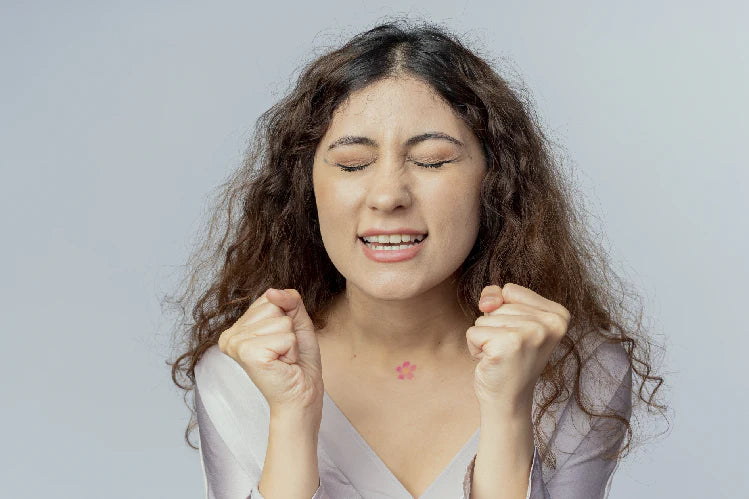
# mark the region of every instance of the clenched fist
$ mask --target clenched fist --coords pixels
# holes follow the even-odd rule
[[[218,342],[220,350],[232,358],[243,368],[266,399],[272,412],[291,410],[304,411],[312,409],[321,410],[324,391],[319,346],[313,324],[305,309],[301,296],[295,289],[281,290],[270,288],[249,306],[247,310],[230,328],[221,333]]]
[[[474,388],[481,405],[511,412],[531,409],[535,384],[549,359],[553,350],[566,334],[571,315],[565,307],[538,294],[528,288],[512,283],[506,283],[504,287],[493,285],[486,286],[482,291],[479,308],[483,313],[467,331],[467,343],[470,352],[479,362],[475,369]]]

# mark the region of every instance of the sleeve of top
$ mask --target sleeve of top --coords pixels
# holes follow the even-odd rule
[[[609,418],[595,417],[590,428],[582,439],[572,455],[560,466],[555,470],[547,482],[543,480],[542,461],[535,446],[526,499],[604,499],[608,498],[614,472],[618,465],[618,460],[603,458],[609,454],[614,454],[620,448],[625,436],[622,425]],[[628,420],[631,415],[631,366],[627,371],[607,406]],[[463,494],[461,499],[469,499],[476,457],[475,455],[467,468],[463,484]]]
[[[258,469],[257,473],[253,474],[248,473],[239,463],[235,455],[229,448],[220,435],[207,412],[196,387],[195,392],[195,398],[200,441],[199,448],[207,499],[264,499],[258,489],[262,470]],[[330,499],[321,482],[311,499]]]

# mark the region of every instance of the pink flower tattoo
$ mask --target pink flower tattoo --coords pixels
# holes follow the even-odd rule
[[[400,373],[398,376],[399,379],[411,379],[414,375],[413,371],[416,369],[416,365],[411,365],[409,361],[405,361],[402,365],[397,367],[396,370]]]

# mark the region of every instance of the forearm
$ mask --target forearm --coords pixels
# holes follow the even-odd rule
[[[319,475],[317,449],[320,420],[307,414],[293,413],[275,413],[271,412],[268,442],[264,464],[258,489],[265,499],[288,499],[311,498],[319,486]]]
[[[473,475],[470,499],[525,499],[528,488],[528,478],[531,471],[534,450],[533,429],[529,410],[513,411],[490,410],[482,408],[480,437]]]

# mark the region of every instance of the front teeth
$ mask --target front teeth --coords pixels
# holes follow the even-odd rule
[[[405,249],[414,246],[423,240],[425,236],[423,235],[399,235],[390,235],[368,236],[362,238],[368,246],[374,250],[379,251],[383,250],[387,251],[391,251]],[[393,243],[404,242],[409,244],[394,245],[388,246],[375,245],[374,243],[386,243],[388,242]]]
[[[386,235],[368,236],[363,238],[366,242],[373,243],[377,242],[381,243],[420,242],[426,236],[422,235],[393,234],[391,235]]]

